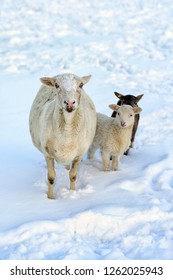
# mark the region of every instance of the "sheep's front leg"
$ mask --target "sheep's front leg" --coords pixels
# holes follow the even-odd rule
[[[56,176],[54,165],[54,159],[47,157],[46,159],[48,171],[48,191],[47,196],[49,199],[53,199],[54,198],[53,191],[54,187],[54,183]]]
[[[117,171],[118,169],[119,164],[120,156],[112,156],[112,170]]]
[[[104,150],[101,150],[102,159],[103,163],[103,171],[109,171],[110,169],[110,153]]]
[[[78,166],[81,160],[81,158],[77,158],[73,160],[71,169],[69,173],[70,181],[70,190],[75,190],[75,184],[77,176],[77,172]]]

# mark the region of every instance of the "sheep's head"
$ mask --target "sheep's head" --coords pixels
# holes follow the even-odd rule
[[[133,107],[129,105],[124,105],[120,106],[118,105],[113,104],[109,105],[109,109],[110,107],[112,110],[117,112],[116,117],[116,121],[117,121],[119,126],[124,128],[129,126],[133,124],[134,122],[134,118],[135,114],[138,114],[143,110],[139,107]]]
[[[44,77],[40,79],[43,84],[49,87],[50,87],[54,88],[54,92],[55,92],[59,100],[59,104],[62,109],[70,113],[70,112],[74,111],[78,108],[80,100],[80,97],[82,90],[83,85],[87,83],[90,80],[91,76],[87,76],[81,77],[81,78],[73,74],[63,74],[55,77],[50,78],[48,77]]]
[[[137,105],[139,101],[143,96],[143,94],[137,96],[131,95],[124,95],[120,93],[116,92],[113,93],[118,97],[119,101],[118,100],[118,105],[122,105],[124,104],[129,105],[133,107],[137,106],[139,105]]]

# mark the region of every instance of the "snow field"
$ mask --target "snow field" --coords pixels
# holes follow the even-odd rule
[[[1,3],[0,31],[1,37],[0,63],[1,73],[0,98],[0,142],[0,183],[0,259],[154,259],[173,259],[173,146],[172,142],[173,128],[172,92],[173,88],[172,76],[173,58],[172,54],[173,42],[172,15],[173,5],[171,0],[152,0],[148,2],[143,0],[101,1],[55,0],[49,1],[7,0]],[[103,172],[100,154],[97,152],[93,160],[87,160],[85,156],[79,167],[76,192],[70,191],[68,173],[63,166],[56,165],[57,179],[55,187],[56,200],[48,200],[46,195],[47,189],[47,171],[43,157],[32,145],[28,127],[28,118],[31,105],[40,85],[39,77],[55,75],[69,71],[80,76],[92,74],[91,80],[85,87],[86,92],[90,95],[98,112],[111,115],[108,105],[117,101],[113,92],[118,91],[124,94],[144,95],[138,105],[143,109],[135,142],[135,148],[130,150],[130,155],[121,157],[119,172]]]

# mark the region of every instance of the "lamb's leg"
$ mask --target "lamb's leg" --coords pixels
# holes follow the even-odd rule
[[[137,114],[135,115],[135,119],[132,131],[131,142],[129,148],[125,151],[124,155],[128,155],[130,148],[133,148],[134,144],[135,135],[137,130],[140,116],[141,115]]]
[[[74,160],[73,160],[71,169],[69,173],[70,181],[70,190],[75,190],[75,184],[77,176],[77,172],[78,166],[81,160],[82,159],[78,157]]]
[[[135,119],[132,131],[131,142],[130,147],[133,148],[135,136],[138,126],[140,116],[141,115],[137,114],[135,115]]]
[[[92,159],[94,156],[96,149],[97,151],[97,146],[93,144],[92,144],[89,149],[88,152],[88,156],[87,154],[88,159]]]
[[[118,169],[119,164],[120,156],[112,156],[112,170],[117,171],[115,170],[119,170]]]
[[[104,150],[101,151],[101,152],[103,164],[103,171],[109,171],[110,169],[110,153]]]
[[[53,199],[54,198],[53,191],[54,187],[54,183],[56,176],[54,165],[54,159],[47,157],[46,159],[48,171],[48,191],[47,196],[49,199]]]

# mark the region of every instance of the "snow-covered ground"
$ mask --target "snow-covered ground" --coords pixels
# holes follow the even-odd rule
[[[0,58],[1,81],[0,86],[0,223],[0,259],[152,259],[173,259],[173,92],[173,28],[172,24],[173,8],[173,0],[132,0],[90,0],[86,1],[72,0],[34,0],[1,0],[0,19],[0,37],[1,41]],[[139,104],[143,109],[134,148],[129,155],[121,157],[119,172],[101,172],[101,158],[98,151],[94,160],[84,159],[79,168],[76,191],[69,191],[68,171],[64,167],[56,164],[57,178],[55,189],[56,200],[47,199],[46,165],[42,155],[33,147],[28,128],[28,117],[32,102],[40,86],[39,77],[54,75],[70,71],[80,76],[91,74],[93,79],[84,87],[86,91],[94,101],[97,111],[110,115],[108,104],[117,102],[113,92],[118,91],[124,94],[145,94]]]

